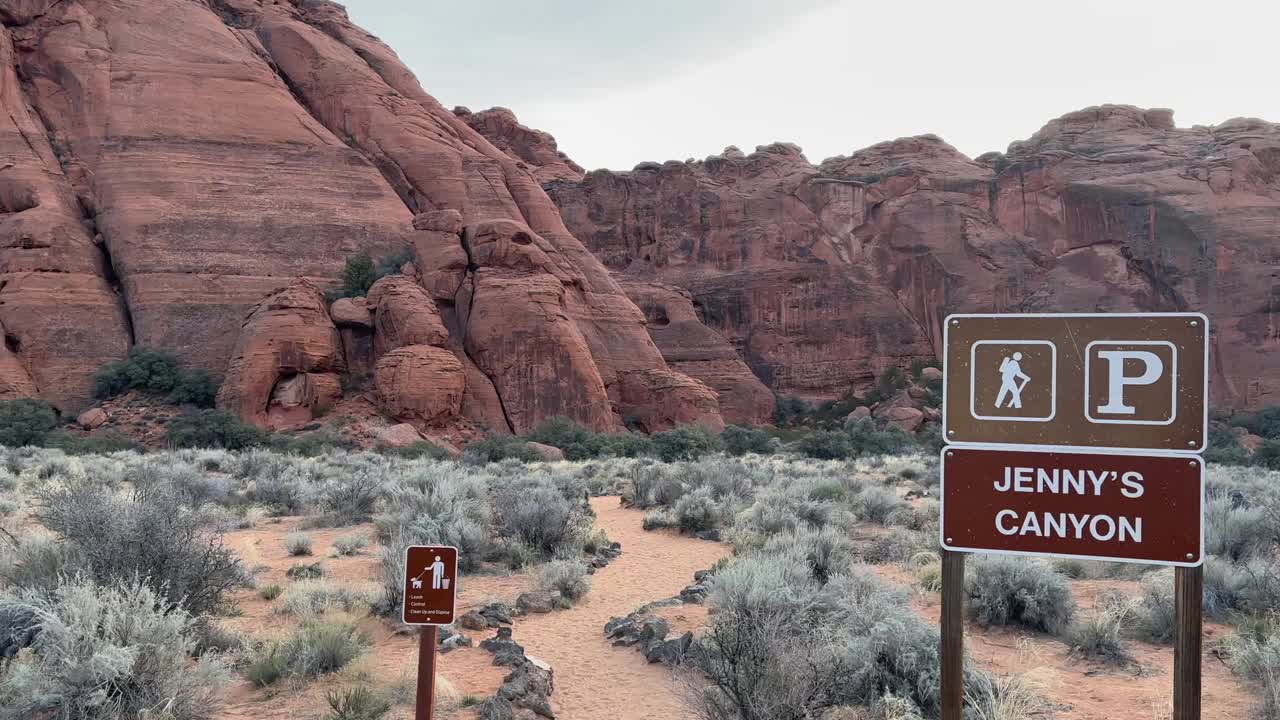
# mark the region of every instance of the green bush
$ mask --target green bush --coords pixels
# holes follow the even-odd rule
[[[968,611],[983,626],[1003,626],[1015,624],[1056,635],[1067,629],[1074,617],[1076,608],[1068,582],[1047,563],[1031,559],[988,556],[973,558],[965,577]]]
[[[795,445],[795,450],[803,456],[823,460],[833,460],[846,459],[854,456],[856,452],[848,434],[842,431],[834,431],[821,430],[808,433],[800,438]]]
[[[146,346],[136,346],[130,350],[126,360],[107,363],[94,375],[94,396],[100,399],[106,399],[134,390],[153,395],[167,395],[172,402],[212,408],[217,392],[217,385],[205,370],[185,371],[175,356],[164,351]]]
[[[572,505],[556,488],[549,485],[528,482],[518,484],[502,494],[495,503],[499,530],[503,536],[524,544],[542,553],[549,555],[565,544],[572,535],[579,520]]]
[[[263,433],[255,427],[242,423],[238,418],[226,411],[209,409],[175,418],[169,422],[167,430],[167,439],[170,446],[177,448],[222,448],[232,450],[244,449],[262,444],[264,437]]]
[[[217,383],[207,371],[202,369],[197,369],[183,373],[169,397],[171,402],[182,405],[187,404],[205,408],[210,408],[214,406],[219,387]]]
[[[773,438],[764,429],[732,425],[727,425],[721,435],[721,441],[727,454],[735,456],[740,456],[753,453],[764,455],[771,454],[774,449]]]
[[[865,418],[847,425],[844,430],[848,433],[853,450],[859,455],[878,455],[899,453],[911,443],[911,436],[895,427],[878,428],[872,418]]]
[[[222,702],[221,689],[230,684],[230,674],[216,655],[205,655],[192,662],[188,658],[198,654],[193,618],[181,609],[174,608],[136,578],[122,584],[99,585],[85,578],[64,579],[51,594],[34,593],[0,602],[0,615],[4,608],[27,607],[40,626],[30,653],[23,653],[2,667],[0,686],[0,719],[13,720],[47,717],[52,706],[56,717],[83,720],[112,720],[144,717],[156,708],[163,707],[172,720],[206,720],[217,716]]]
[[[1263,442],[1255,451],[1252,457],[1253,464],[1273,470],[1280,470],[1280,439],[1268,439]]]
[[[657,457],[665,462],[686,461],[695,460],[707,454],[715,452],[720,448],[719,439],[705,427],[684,425],[652,435],[653,450]]]
[[[43,444],[47,436],[57,424],[58,419],[56,412],[48,403],[33,399],[0,400],[0,445],[14,447]]]
[[[485,438],[467,445],[463,452],[462,457],[463,462],[473,465],[479,465],[511,459],[515,459],[524,462],[535,462],[540,460],[541,456],[522,439],[514,436],[489,433]]]
[[[1244,427],[1254,434],[1269,439],[1280,439],[1280,405],[1260,409],[1254,413],[1244,415],[1238,418],[1235,424]]]
[[[776,400],[775,407],[775,421],[778,426],[782,427],[794,425],[812,411],[812,406],[806,401],[800,398],[779,396]]]
[[[364,296],[378,279],[390,275],[398,274],[402,265],[414,259],[412,248],[407,248],[401,252],[381,258],[376,265],[367,251],[348,258],[344,264],[341,289],[327,293],[327,299],[331,302],[339,298]]]

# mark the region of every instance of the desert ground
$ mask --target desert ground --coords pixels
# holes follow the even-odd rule
[[[696,700],[710,691],[716,665],[702,656],[747,601],[757,611],[778,602],[804,618],[799,628],[762,613],[770,637],[801,632],[802,642],[769,649],[791,667],[763,667],[799,689],[817,687],[815,677],[787,674],[834,638],[853,655],[834,659],[840,677],[875,679],[831,704],[802,691],[793,702],[823,706],[822,717],[897,718],[934,717],[936,658],[901,659],[930,652],[937,638],[936,515],[929,457],[914,454],[829,463],[786,456],[705,457],[689,463],[640,459],[472,466],[450,461],[388,459],[368,453],[304,458],[208,451],[68,457],[54,451],[17,450],[5,457],[8,543],[0,573],[6,585],[2,608],[41,601],[19,585],[40,585],[21,572],[50,561],[49,548],[74,543],[77,531],[48,518],[48,504],[68,501],[58,488],[93,485],[120,502],[141,502],[138,487],[169,483],[186,487],[186,502],[208,507],[205,525],[236,557],[244,573],[204,621],[217,628],[202,661],[217,661],[221,680],[201,711],[172,715],[217,720],[261,718],[411,718],[418,640],[382,595],[392,549],[409,536],[383,544],[397,512],[466,515],[468,502],[489,512],[484,561],[468,567],[458,583],[460,612],[476,620],[499,602],[512,617],[478,629],[454,624],[469,642],[441,650],[436,681],[439,718],[552,717],[569,720],[713,717]],[[1039,615],[1014,609],[1002,623],[975,611],[967,624],[967,649],[977,673],[971,705],[983,720],[1030,718],[1154,720],[1170,716],[1172,648],[1155,639],[1160,622],[1159,572],[1118,565],[1017,559],[1012,567],[1041,575],[1008,578],[1012,593],[1046,594]],[[1214,718],[1259,718],[1263,690],[1240,666],[1242,636],[1267,618],[1246,619],[1258,597],[1232,579],[1234,592],[1250,600],[1220,599],[1204,631],[1204,708]],[[262,672],[303,628],[317,624],[349,628],[358,641],[349,658],[318,672],[281,662],[275,672]],[[540,522],[562,516],[574,535],[546,554],[511,550],[509,494],[547,504],[528,515]],[[355,477],[376,477],[366,515],[346,523],[332,517],[331,484]],[[521,667],[550,668],[551,693],[502,698],[508,674]],[[11,652],[0,691],[18,700],[25,667],[39,667],[37,642]],[[607,638],[604,626],[638,612],[638,623],[661,621],[661,636],[624,644],[625,631]],[[800,572],[830,573],[810,587],[817,601],[796,601],[797,588],[771,585],[770,571],[789,579]],[[1217,478],[1218,487],[1238,489],[1272,479],[1260,470],[1232,470]],[[499,667],[500,653],[480,646],[507,627],[522,653]],[[547,567],[572,562],[589,587],[548,584]],[[60,581],[44,578],[45,593],[93,574],[67,555]],[[680,657],[646,657],[652,642],[678,644],[686,632],[693,638]],[[874,616],[891,631],[884,637],[839,625]],[[969,588],[970,604],[986,608],[1001,601],[980,584]],[[1217,576],[1235,565],[1214,556],[1207,586],[1219,591]],[[861,596],[848,619],[823,605]],[[342,709],[341,700],[363,690],[376,700]],[[322,577],[298,580],[296,568],[317,564]],[[1254,566],[1271,551],[1260,548],[1247,554]],[[894,641],[918,636],[920,645],[893,648]],[[435,525],[441,543],[459,529]],[[865,660],[879,648],[894,659]]]

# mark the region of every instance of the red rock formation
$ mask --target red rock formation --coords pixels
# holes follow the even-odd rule
[[[438,425],[454,420],[459,415],[465,384],[465,377],[461,363],[452,353],[445,349],[428,345],[407,345],[391,350],[378,360],[374,373],[374,379],[379,405],[394,418]]]
[[[283,422],[329,394],[328,381],[287,379],[282,368],[244,367],[263,338],[251,325],[240,332],[246,311],[301,278],[321,288],[335,283],[347,259],[362,252],[376,258],[414,248],[413,274],[423,282],[424,309],[434,300],[440,318],[418,328],[419,315],[400,313],[401,299],[415,293],[410,279],[397,280],[391,310],[371,296],[375,327],[371,337],[358,313],[344,305],[334,312],[342,330],[341,351],[323,365],[338,366],[348,353],[357,372],[372,368],[377,355],[407,343],[448,346],[466,374],[462,414],[500,429],[524,430],[552,415],[567,415],[598,429],[616,429],[637,398],[620,399],[619,372],[668,369],[644,330],[643,317],[601,265],[567,230],[527,164],[504,154],[427,94],[389,48],[349,22],[341,6],[321,0],[285,3],[245,0],[166,4],[163,13],[146,0],[0,0],[0,20],[6,24],[0,85],[11,128],[0,139],[17,167],[0,182],[0,221],[18,242],[0,248],[0,321],[8,332],[10,351],[28,369],[39,394],[73,403],[87,399],[89,374],[102,362],[122,356],[132,341],[157,346],[228,377],[224,403],[261,425]],[[556,156],[554,142],[498,112],[472,118],[506,137],[506,148],[548,164]],[[464,225],[490,255],[471,259],[462,237]],[[21,386],[21,372],[0,366],[0,382]],[[561,158],[553,176],[576,177],[574,166]],[[525,237],[538,239],[538,252],[517,248]],[[516,324],[554,317],[551,327]],[[485,248],[486,232],[503,242]]]
[[[204,3],[167,3],[161,13],[150,0],[82,0],[50,4],[42,14],[27,12],[28,23],[13,29],[23,88],[61,154],[62,165],[88,222],[94,223],[124,292],[136,342],[170,350],[187,362],[221,373],[229,360],[244,311],[265,296],[301,277],[328,284],[337,277],[346,258],[363,250],[377,257],[405,248],[411,215],[370,163],[311,117],[294,99],[252,35],[231,27]],[[121,323],[90,323],[82,317],[83,327],[115,330],[113,354],[123,353],[129,338]],[[102,356],[80,351],[78,361],[100,363]],[[83,387],[84,369],[65,373]],[[68,293],[60,287],[46,294]]]
[[[101,364],[124,357],[129,347],[128,326],[118,297],[107,280],[111,275],[86,215],[85,201],[77,196],[63,168],[66,147],[50,145],[50,131],[29,104],[14,69],[17,62],[9,28],[0,29],[0,101],[7,111],[0,120],[0,246],[0,324],[3,328],[4,349],[0,354],[0,397],[10,398],[39,395],[67,411],[79,410],[89,398],[92,374]],[[0,17],[8,22],[22,21],[42,11],[48,3],[8,1],[0,5]]]
[[[558,148],[555,139],[548,133],[521,125],[510,108],[496,107],[475,113],[464,107],[455,107],[453,112],[500,150],[528,164],[535,178],[541,182],[553,180],[581,180],[585,171]]]
[[[308,281],[301,281],[273,294],[253,307],[244,319],[242,329],[236,336],[236,347],[218,395],[218,405],[261,427],[275,429],[309,422],[317,412],[333,402],[340,394],[338,375],[344,368],[337,330],[332,323],[320,290]]]
[[[694,163],[642,164],[630,172],[594,171],[578,183],[559,181],[547,184],[570,229],[622,277],[666,282],[688,290],[702,321],[725,335],[760,378],[781,394],[829,398],[868,383],[881,368],[935,355],[941,347],[940,318],[956,311],[1205,311],[1214,320],[1213,399],[1218,406],[1252,407],[1280,402],[1280,326],[1274,321],[1277,299],[1275,232],[1280,231],[1280,126],[1256,120],[1233,120],[1212,128],[1174,129],[1169,111],[1106,106],[1068,114],[1003,153],[969,160],[933,135],[899,139],[812,166],[791,146],[777,143],[746,156],[735,149]]]
[[[448,341],[448,332],[441,320],[434,302],[424,289],[414,279],[400,275],[392,275],[380,279],[370,288],[365,300],[374,317],[374,356],[380,356],[394,349],[409,345],[427,345],[446,346]]]
[[[744,425],[772,423],[775,409],[774,394],[755,377],[725,337],[704,325],[698,318],[688,293],[675,287],[660,284],[625,281],[622,285],[627,294],[645,314],[649,333],[672,368],[700,381],[717,393],[720,412],[726,422]]]

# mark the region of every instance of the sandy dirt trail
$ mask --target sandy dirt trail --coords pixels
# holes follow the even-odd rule
[[[693,571],[709,568],[729,551],[726,545],[693,539],[668,532],[647,532],[642,529],[643,512],[622,508],[616,496],[592,499],[597,526],[605,529],[611,539],[622,544],[623,554],[594,575],[590,593],[572,609],[518,619],[514,629],[514,639],[525,647],[527,653],[549,662],[554,671],[555,689],[552,699],[559,720],[674,720],[687,717],[668,667],[649,664],[635,648],[615,648],[603,636],[603,626],[611,617],[627,615],[645,603],[670,597],[692,582]]]

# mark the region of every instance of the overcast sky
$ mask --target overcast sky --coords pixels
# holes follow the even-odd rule
[[[777,140],[796,142],[814,162],[896,137],[932,131],[972,157],[1029,136],[1048,120],[1075,109],[1107,102],[1174,108],[1177,125],[1214,124],[1239,115],[1280,121],[1280,93],[1276,89],[1275,27],[1280,20],[1280,2],[1096,0],[935,2],[824,0],[346,0],[353,20],[391,45],[431,93],[447,106],[466,105],[475,111],[499,104],[511,108],[524,124],[553,133],[562,149],[586,168],[628,169],[642,161],[705,157],[732,143],[746,150]]]

